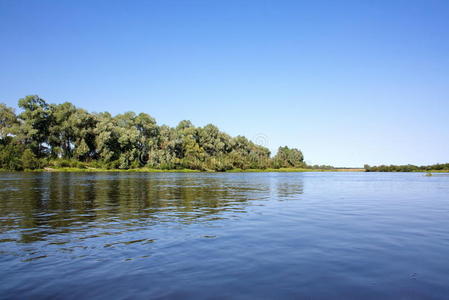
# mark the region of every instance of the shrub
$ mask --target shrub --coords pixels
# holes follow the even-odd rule
[[[23,169],[22,161],[21,158],[24,148],[22,145],[18,144],[9,144],[4,146],[0,146],[0,168],[3,169],[10,170],[14,170],[18,171]]]

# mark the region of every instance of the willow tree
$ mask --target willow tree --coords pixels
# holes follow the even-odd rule
[[[82,109],[77,109],[73,116],[74,132],[75,139],[73,152],[73,156],[77,159],[81,161],[87,161],[96,158],[95,131],[96,126],[98,121],[95,115],[91,114],[86,111]]]
[[[112,162],[118,159],[120,155],[120,151],[119,134],[116,122],[110,113],[105,112],[96,115],[97,122],[96,126],[94,130],[95,135],[96,153],[100,160],[106,163]]]
[[[56,157],[71,158],[75,147],[76,135],[76,127],[77,119],[76,115],[77,109],[73,104],[66,102],[58,105],[51,105],[50,110],[51,108],[52,121],[49,127],[49,143],[51,147],[51,152],[52,156]]]
[[[9,107],[4,104],[0,103],[0,140],[4,141],[7,137],[8,136],[12,134],[14,127],[18,125],[18,121],[14,109]]]
[[[159,130],[154,119],[149,115],[142,113],[138,115],[132,112],[129,112],[112,117],[109,113],[104,113],[97,115],[97,124],[95,129],[96,137],[96,149],[100,159],[106,162],[112,162],[116,161],[116,165],[120,168],[138,167],[144,165],[146,160],[148,160],[147,152],[156,147]]]
[[[290,149],[290,148],[286,146],[284,147],[279,147],[277,153],[273,159],[273,163],[274,167],[278,168],[281,167],[285,168],[296,167],[296,168],[301,167],[305,167],[304,159],[303,155],[301,151],[295,148]]]
[[[39,157],[44,157],[48,151],[48,145],[50,133],[50,129],[52,122],[52,113],[50,105],[47,104],[45,100],[36,95],[28,96],[19,100],[19,107],[24,111],[18,115],[20,123],[16,132],[18,138],[23,142]]]

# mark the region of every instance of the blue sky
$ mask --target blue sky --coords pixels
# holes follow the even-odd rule
[[[181,119],[188,119],[198,126],[212,123],[231,135],[242,134],[267,146],[274,152],[281,145],[301,148],[308,162],[341,166],[361,166],[365,164],[428,164],[449,161],[449,1],[416,0],[398,1],[175,1],[46,1],[0,0],[0,101],[15,107],[19,98],[29,94],[37,94],[51,103],[68,101],[91,111],[109,111],[114,114],[126,111],[147,112],[161,124],[176,125]]]

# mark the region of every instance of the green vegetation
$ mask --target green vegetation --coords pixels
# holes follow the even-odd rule
[[[46,171],[51,172],[80,172],[84,173],[95,172],[136,172],[155,173],[166,172],[187,173],[210,172],[218,172],[213,170],[204,171],[200,170],[184,169],[174,169],[170,170],[156,169],[144,167],[140,168],[132,169],[113,169],[95,168],[89,167],[85,168],[69,167],[46,167],[43,169],[26,169],[27,171],[38,172]],[[323,169],[301,168],[267,168],[265,169],[232,169],[223,171],[229,173],[241,173],[248,172],[246,173],[271,172],[279,172],[283,173],[294,172],[364,172],[364,169],[335,168],[329,169]],[[9,171],[6,169],[0,169],[0,171]]]
[[[38,172],[44,171],[53,172],[80,172],[87,173],[92,172],[90,173],[101,172],[136,172],[155,173],[165,172],[188,173],[196,173],[201,172],[200,170],[182,169],[169,170],[153,169],[144,167],[135,169],[114,169],[88,168],[65,167],[51,168],[47,167],[44,169],[35,169],[31,171]]]
[[[234,169],[226,171],[226,172],[230,172],[234,173],[239,172],[362,172],[366,171],[364,169],[346,168],[337,168],[333,167],[327,168],[312,168],[308,166],[304,168],[277,168],[255,169],[248,169],[244,170],[240,169]]]
[[[99,113],[90,113],[67,102],[60,104],[49,104],[38,96],[34,95],[20,99],[18,105],[21,113],[17,114],[13,108],[0,103],[0,170],[29,170],[101,172],[111,170],[135,172],[159,172],[163,171],[192,172],[202,171],[213,172],[292,172],[319,171],[355,171],[382,172],[449,172],[449,164],[439,164],[428,166],[403,165],[399,166],[371,166],[365,165],[365,169],[338,169],[331,166],[319,165],[307,166],[300,150],[287,147],[279,147],[278,152],[272,157],[268,149],[253,142],[242,136],[232,137],[210,124],[203,127],[196,127],[188,120],[181,121],[175,128],[164,125],[157,125],[156,120],[146,113],[137,114],[130,112],[113,116],[107,112]]]
[[[287,170],[304,170],[306,166],[303,155],[300,150],[281,146],[276,155],[272,158],[268,149],[253,142],[242,136],[232,137],[210,124],[203,127],[196,127],[189,121],[181,121],[175,128],[157,125],[155,119],[144,113],[137,114],[130,112],[113,116],[107,112],[99,113],[90,113],[67,102],[62,104],[49,104],[38,96],[34,95],[20,99],[18,105],[21,113],[16,114],[14,109],[0,103],[0,169],[9,170],[44,170],[73,171],[82,170],[88,172],[112,170],[120,170],[154,172],[165,170],[174,170],[182,172],[203,171]]]
[[[386,166],[388,165],[373,166],[365,165],[364,167],[367,172],[449,172],[449,163],[444,163],[446,164],[437,164],[425,166],[407,165],[392,165]]]

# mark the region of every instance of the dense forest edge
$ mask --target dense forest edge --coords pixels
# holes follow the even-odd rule
[[[211,124],[201,127],[196,127],[189,121],[183,120],[175,127],[160,125],[149,114],[128,112],[114,116],[107,112],[91,113],[68,102],[60,104],[50,104],[35,94],[18,100],[20,113],[16,114],[15,109],[0,103],[0,169],[17,171],[28,170],[140,170],[152,171],[165,170],[194,171],[267,170],[300,169],[322,168],[324,166],[307,166],[301,151],[295,148],[279,147],[278,152],[272,157],[269,149],[254,143],[243,136],[232,137]]]
[[[255,143],[243,136],[232,137],[211,124],[201,127],[196,127],[189,121],[183,120],[175,127],[157,124],[155,119],[145,113],[128,112],[114,116],[107,112],[91,113],[68,102],[60,104],[50,104],[36,95],[31,95],[18,100],[19,113],[17,115],[15,109],[0,103],[0,170],[9,171],[60,171],[93,172],[112,171],[147,172],[285,172],[332,171],[401,172],[449,172],[449,164],[439,164],[427,166],[404,165],[398,166],[373,166],[365,165],[363,169],[347,168],[336,168],[326,165],[306,165],[302,151],[296,148],[280,147],[275,155],[271,156],[269,149]]]

